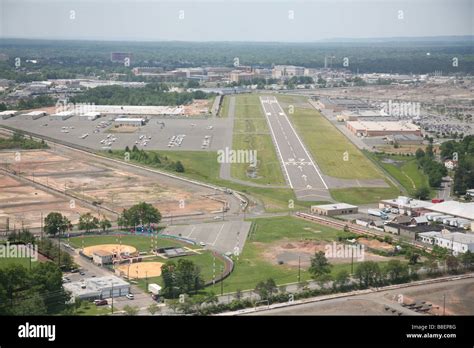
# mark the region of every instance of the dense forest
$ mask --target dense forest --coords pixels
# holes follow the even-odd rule
[[[137,80],[143,77],[133,77],[130,70],[136,66],[159,66],[167,70],[183,67],[212,66],[233,66],[234,58],[238,58],[241,65],[268,67],[277,64],[288,64],[316,68],[324,67],[325,57],[331,57],[328,61],[330,66],[343,68],[343,59],[347,57],[349,64],[346,68],[354,72],[367,73],[371,72],[416,73],[422,74],[440,71],[444,73],[474,73],[474,49],[470,38],[459,40],[449,40],[445,38],[438,41],[395,41],[373,42],[317,43],[278,43],[210,42],[206,43],[186,42],[105,42],[83,41],[57,41],[6,39],[0,40],[3,53],[7,54],[9,60],[0,62],[0,78],[14,79],[20,82],[53,78],[69,78],[77,76],[102,76],[109,72],[124,73],[123,80]],[[129,68],[118,62],[111,62],[110,57],[111,52],[129,52],[132,56]],[[21,66],[15,69],[15,58],[21,58]],[[452,62],[454,57],[458,58],[459,63],[457,67]],[[25,61],[34,59],[36,63]],[[28,68],[28,73],[21,69]]]

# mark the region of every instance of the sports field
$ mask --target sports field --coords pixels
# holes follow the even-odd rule
[[[272,140],[269,129],[262,111],[258,95],[240,95],[235,97],[236,104],[232,148],[235,150],[257,150],[257,172],[255,178],[248,176],[249,163],[233,163],[231,166],[231,175],[235,178],[262,184],[285,185],[285,182]]]

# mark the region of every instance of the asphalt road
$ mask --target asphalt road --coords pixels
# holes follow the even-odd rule
[[[279,104],[276,98],[272,96],[262,96],[260,99],[272,136],[280,162],[284,172],[285,177],[289,185],[294,191],[299,200],[312,201],[332,201],[327,185],[317,165],[313,160],[305,146],[293,127],[284,111]]]

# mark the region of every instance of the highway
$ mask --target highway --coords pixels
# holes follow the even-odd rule
[[[262,96],[260,99],[272,136],[273,141],[282,167],[285,178],[289,186],[293,189],[298,200],[311,201],[332,201],[326,182],[324,180],[320,170],[311,157],[305,146],[293,127],[287,116],[275,97],[271,96]]]

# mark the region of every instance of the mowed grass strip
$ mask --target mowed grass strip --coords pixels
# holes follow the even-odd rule
[[[426,187],[429,188],[429,179],[419,168],[415,157],[409,156],[388,156],[384,154],[371,155],[378,163],[404,187],[406,191],[410,194],[422,187]],[[431,189],[431,195],[434,196],[435,192]],[[389,161],[393,163],[388,163]]]
[[[229,106],[230,96],[223,96],[222,99],[221,107],[219,111],[218,117],[224,118],[228,117]]]
[[[350,237],[349,233],[316,224],[292,217],[281,217],[253,219],[255,225],[242,253],[235,262],[234,272],[224,281],[224,292],[233,292],[239,290],[253,289],[258,282],[273,278],[278,285],[297,282],[298,278],[298,271],[297,267],[291,267],[284,264],[280,265],[274,264],[269,261],[265,260],[262,256],[269,244],[283,240],[293,241],[308,240],[326,241],[328,242],[337,241],[339,237]],[[332,267],[332,274],[334,275],[342,269],[346,269],[350,271],[350,264],[339,264]],[[306,268],[301,268],[301,280],[307,280],[312,279]]]
[[[285,185],[285,181],[267,123],[262,111],[260,101],[258,95],[241,95],[236,97],[236,105],[234,126],[233,143],[232,148],[236,151],[241,150],[256,151],[257,161],[257,178],[250,178],[247,174],[249,167],[249,163],[233,163],[231,166],[231,173],[232,177],[243,180],[261,184],[280,185]]]
[[[403,193],[396,187],[390,183],[389,184],[390,187],[386,188],[362,188],[364,187],[354,188],[330,189],[331,196],[337,201],[356,205],[363,204],[374,203],[378,202],[383,199],[387,199],[394,198]]]
[[[300,136],[325,175],[346,179],[378,179],[383,178],[382,173],[353,144],[316,110],[307,108],[294,107],[294,113],[289,115],[288,106],[285,110]]]

